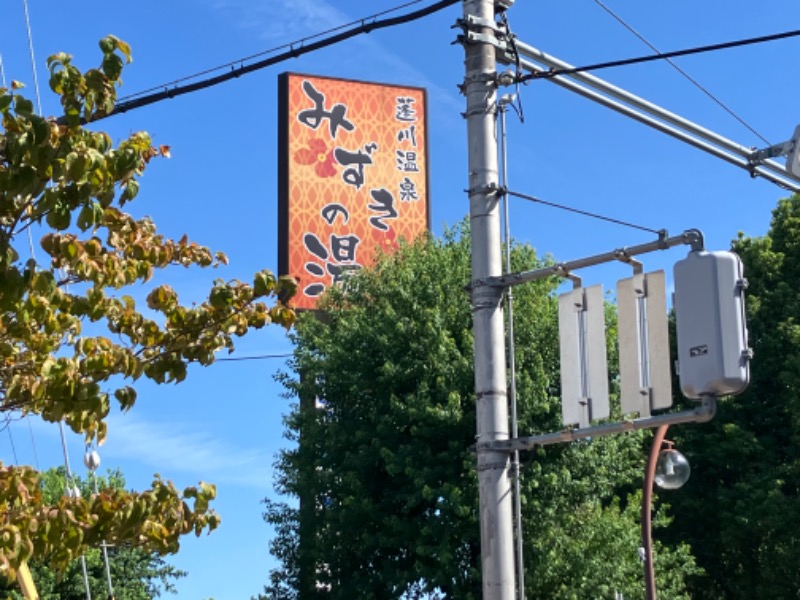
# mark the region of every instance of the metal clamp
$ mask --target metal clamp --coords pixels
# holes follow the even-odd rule
[[[468,31],[463,35],[458,35],[454,43],[458,43],[463,45],[467,44],[482,43],[488,44],[493,46],[502,53],[506,53],[508,48],[507,44],[503,41],[497,39],[494,35],[475,32],[473,31]]]
[[[479,28],[486,28],[498,33],[505,34],[505,28],[501,26],[493,20],[479,17],[473,14],[469,14],[465,19],[461,18],[457,19],[456,24],[450,28],[460,28],[465,31],[475,30]]]
[[[749,162],[754,165],[759,165],[768,159],[782,156],[791,153],[793,150],[796,142],[792,139],[760,150],[754,150],[749,158]]]
[[[481,186],[477,186],[463,190],[470,196],[476,193],[483,193],[487,195],[493,195],[497,194],[504,195],[507,189],[503,186],[499,186],[497,183],[492,182]]]
[[[633,267],[633,272],[635,275],[643,273],[643,264],[639,261],[633,258],[627,253],[626,249],[620,249],[615,252],[615,258],[620,261],[629,265]]]

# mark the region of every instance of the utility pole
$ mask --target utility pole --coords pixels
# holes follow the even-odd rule
[[[497,79],[495,51],[495,0],[464,0],[463,10],[466,33],[464,40],[466,74],[463,89],[467,99],[466,117],[468,138],[469,194],[471,227],[472,271],[471,297],[473,317],[475,381],[477,408],[477,465],[479,488],[483,600],[514,600],[515,584],[512,496],[510,474],[510,453],[487,448],[482,445],[509,439],[504,323],[502,304],[503,289],[485,284],[485,278],[502,275],[500,208],[496,130],[496,101]]]

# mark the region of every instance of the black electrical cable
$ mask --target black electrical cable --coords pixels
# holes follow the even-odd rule
[[[236,60],[189,75],[143,90],[118,98],[121,103],[150,93],[162,90],[167,86],[171,86],[225,69],[231,69],[248,61],[286,49],[290,49],[296,45],[301,45],[307,42],[347,28],[355,25],[362,24],[367,21],[423,2],[425,0],[413,0],[404,4],[398,5],[380,12],[345,23],[313,34],[292,42],[286,43],[240,58]]]
[[[286,353],[284,354],[272,354],[258,355],[237,357],[217,358],[215,362],[236,362],[258,360],[274,359],[283,358],[288,358],[294,355],[291,353]]]
[[[774,41],[793,37],[800,36],[800,29],[781,33],[709,45],[687,49],[632,58],[612,61],[571,68],[555,69],[529,74],[520,79],[523,82],[533,79],[549,78],[561,75],[567,75],[581,72],[592,71],[615,67],[624,66],[683,56],[691,55]]]
[[[579,214],[600,220],[652,233],[659,235],[661,232],[657,230],[617,219],[578,209],[564,205],[546,201],[535,197],[506,189],[505,193],[511,196],[518,197],[533,202]]]
[[[198,82],[181,87],[176,87],[125,102],[121,102],[108,114],[96,117],[95,121],[135,109],[164,100],[210,87],[241,76],[308,53],[333,45],[358,35],[380,29],[407,23],[429,15],[462,1],[460,0],[440,0],[440,1],[419,10],[400,16],[369,22],[362,20],[358,21],[359,25],[351,29],[306,45],[304,44],[296,48],[293,46],[287,51],[269,58],[233,69],[229,72]]]
[[[501,16],[501,20],[506,30],[506,35],[515,61],[516,97],[516,106],[511,104],[517,115],[521,123],[524,123],[524,116],[520,88],[521,75],[522,71],[521,66],[521,58],[516,43],[516,36],[512,33],[506,13],[504,11]]]
[[[709,90],[669,58],[665,58],[666,62],[689,81],[704,94],[768,146],[773,144],[768,140],[734,111],[718,98]],[[601,0],[593,0],[595,3],[619,23],[657,54],[661,51],[656,47],[638,31],[628,23]]]

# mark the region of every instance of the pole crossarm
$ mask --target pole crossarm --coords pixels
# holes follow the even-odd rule
[[[716,398],[712,396],[704,396],[698,407],[693,410],[674,413],[670,413],[613,423],[608,423],[582,428],[567,429],[560,431],[520,438],[476,444],[475,448],[478,452],[485,451],[489,452],[504,451],[511,452],[515,451],[530,450],[540,446],[576,441],[581,439],[599,437],[638,430],[654,428],[664,425],[672,425],[686,423],[701,423],[710,421],[716,414]]]
[[[547,80],[686,143],[747,171],[753,177],[761,177],[793,192],[800,192],[800,178],[791,173],[785,166],[768,159],[779,155],[761,156],[760,151],[737,143],[586,72],[581,71],[548,77]],[[574,66],[520,41],[515,39],[515,48],[519,55],[519,60],[507,52],[498,52],[498,60],[506,64],[513,64],[532,73],[546,73],[553,69],[570,69]]]
[[[556,264],[538,269],[507,274],[493,277],[489,277],[473,282],[473,287],[484,286],[507,288],[529,282],[553,276],[567,277],[572,271],[609,262],[620,261],[631,264],[637,268],[636,263],[631,257],[659,250],[665,250],[680,245],[690,245],[693,250],[704,250],[703,234],[698,230],[691,229],[677,236],[667,237],[666,232],[662,231],[657,240],[634,246],[621,248],[608,252],[576,260]]]

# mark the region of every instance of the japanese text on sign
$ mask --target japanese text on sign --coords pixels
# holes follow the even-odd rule
[[[341,281],[350,272],[372,264],[378,252],[396,249],[400,237],[410,241],[428,228],[428,205],[427,132],[425,91],[421,89],[284,73],[281,77],[281,135],[279,271],[299,278],[299,291],[292,304],[298,309],[314,309],[319,297],[325,290]]]

